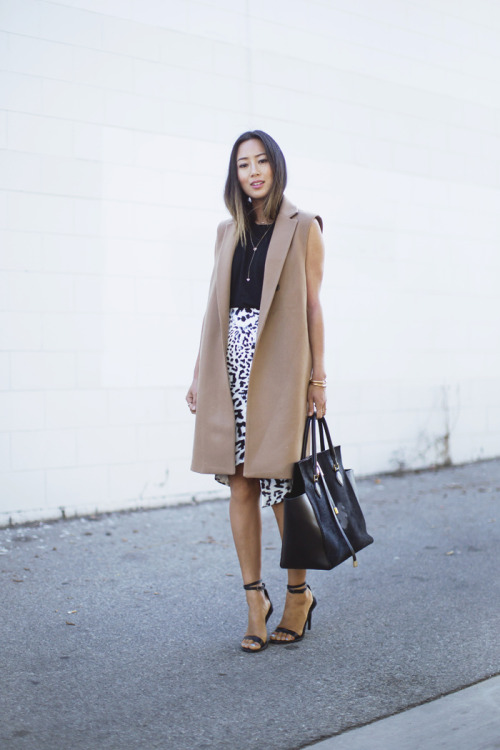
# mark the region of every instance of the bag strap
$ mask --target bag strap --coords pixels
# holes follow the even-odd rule
[[[318,423],[320,431],[321,449],[324,450],[324,439],[323,432],[326,436],[328,445],[335,467],[339,466],[334,446],[332,441],[330,432],[325,417],[323,417],[318,419]]]
[[[316,476],[317,478],[317,448],[316,435],[317,419],[315,411],[311,418],[311,435],[312,449],[313,465],[315,468],[315,481],[317,481]]]
[[[320,468],[317,459],[317,443],[316,432],[317,420],[316,413],[312,413],[314,415],[306,417],[301,456],[301,461],[306,457],[307,443],[310,431],[311,431],[312,455],[314,471],[314,481],[317,494],[320,495],[320,490],[318,486],[319,474]]]
[[[319,466],[320,480],[332,512],[333,517],[340,533],[348,547],[353,560],[353,567],[357,567],[358,565],[356,553],[342,527],[338,517],[339,512],[326,483],[323,472]]]
[[[323,425],[321,420],[324,418],[318,418],[319,431],[320,435],[320,450],[323,452],[325,449],[325,441]]]
[[[316,465],[317,455],[316,428],[317,420],[315,412],[312,416],[307,416],[303,435],[303,440],[301,454],[301,460],[306,457],[307,444],[310,430],[311,431],[312,445],[312,454],[314,458],[314,462]]]
[[[301,454],[301,460],[305,458],[306,456],[307,444],[312,417],[308,416],[306,418],[304,431],[303,436],[303,440]]]
[[[339,472],[339,463],[328,426],[325,417],[317,418],[315,412],[314,414],[306,417],[301,454],[301,460],[306,457],[307,443],[310,431],[312,426],[312,454],[314,458],[314,464],[316,464],[317,451],[316,434],[316,425],[318,425],[320,438],[320,450],[325,451],[325,434],[330,453],[332,458],[334,470]]]
[[[326,438],[328,443],[329,450],[331,455],[335,472],[339,472],[339,463],[333,443],[331,437],[330,433],[325,417],[323,417],[318,419],[318,422],[320,433],[321,451],[325,450],[325,446],[323,432],[326,434]]]

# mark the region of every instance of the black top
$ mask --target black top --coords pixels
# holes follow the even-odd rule
[[[267,253],[274,228],[274,223],[269,225],[263,225],[252,223],[250,232],[251,238],[247,235],[246,247],[239,241],[234,252],[231,276],[230,301],[230,307],[248,307],[260,309],[265,265]]]

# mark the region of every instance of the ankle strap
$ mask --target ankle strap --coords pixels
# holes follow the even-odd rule
[[[265,585],[261,579],[260,579],[256,581],[248,584],[244,584],[243,587],[246,590],[263,590],[265,589]]]
[[[294,594],[298,594],[305,593],[306,590],[310,588],[308,584],[305,581],[304,583],[297,585],[287,585],[287,588],[290,593]]]

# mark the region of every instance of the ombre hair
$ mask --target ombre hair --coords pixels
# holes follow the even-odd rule
[[[238,179],[237,164],[237,155],[239,147],[243,142],[253,139],[257,139],[261,141],[270,164],[273,176],[273,180],[271,188],[264,200],[263,207],[264,215],[267,222],[271,222],[275,220],[280,207],[287,181],[287,172],[285,158],[279,146],[271,136],[260,130],[246,131],[237,139],[232,148],[224,194],[225,203],[236,224],[237,235],[239,240],[244,244],[246,240],[247,232],[249,233],[253,210],[252,203],[241,187]]]

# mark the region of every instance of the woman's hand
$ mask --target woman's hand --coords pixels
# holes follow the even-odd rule
[[[195,365],[193,376],[193,380],[191,385],[186,395],[186,401],[190,410],[192,414],[196,414],[197,401],[198,387],[199,363],[200,357],[200,353],[198,354]]]
[[[196,414],[197,395],[198,389],[198,379],[194,378],[186,396],[186,401],[189,407],[192,414]]]
[[[324,417],[326,413],[326,388],[309,384],[308,389],[308,394],[307,398],[308,404],[308,416],[313,416],[315,406],[316,408],[317,417],[320,418]]]

